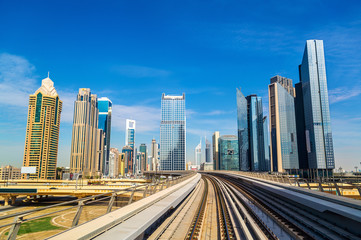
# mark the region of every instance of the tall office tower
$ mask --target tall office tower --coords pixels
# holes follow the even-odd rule
[[[265,150],[265,142],[263,118],[263,112],[262,99],[256,95],[250,95],[245,98],[240,89],[237,89],[237,112],[238,134],[238,138],[239,150],[238,148],[240,163],[240,170],[245,171],[266,171]]]
[[[309,168],[308,159],[308,154],[306,144],[305,126],[305,122],[303,98],[302,86],[302,82],[298,82],[300,83],[295,84],[296,97],[295,98],[295,109],[297,140],[298,153],[299,165],[299,169],[301,169],[300,173],[301,173],[303,177],[303,170],[307,172]],[[306,177],[307,177],[311,176],[308,173]]]
[[[104,149],[105,134],[102,129],[97,129],[96,148],[96,155],[95,166],[95,170],[96,176],[100,177],[103,175]]]
[[[125,140],[125,144],[126,146],[130,146],[133,150],[133,164],[136,165],[137,161],[136,161],[137,156],[135,144],[135,136],[136,122],[135,120],[127,119],[126,118],[126,123]]]
[[[62,109],[62,103],[54,87],[54,82],[48,77],[44,79],[43,78],[41,87],[33,94],[29,96],[29,102],[27,126],[24,151],[23,166],[28,167],[36,167],[36,173],[29,176],[30,179],[56,179],[56,171],[58,148],[60,117]]]
[[[238,136],[238,140],[239,148],[238,153],[239,151],[240,169],[242,171],[249,171],[251,170],[250,166],[249,145],[249,139],[248,110],[248,105],[247,100],[239,88],[236,89],[237,93],[237,114]]]
[[[138,167],[139,165],[138,170],[139,172],[137,173],[142,173],[147,170],[147,164],[145,156],[145,153],[143,152],[138,152],[137,157]]]
[[[231,170],[238,171],[239,169],[239,165],[238,140],[237,136],[231,135],[224,135],[219,138],[219,170]]]
[[[218,143],[220,135],[219,131],[215,131],[212,136],[213,153],[213,169],[215,170],[219,170],[219,148],[218,150],[219,145]]]
[[[124,146],[122,150],[122,153],[124,153],[125,165],[125,174],[133,174],[133,149],[129,146]]]
[[[268,125],[267,116],[264,116],[263,120],[264,138],[265,157],[265,167],[264,171],[269,171],[271,170],[270,163],[270,157],[271,159],[270,152],[270,145],[269,136]]]
[[[208,163],[212,162],[211,159],[211,145],[209,141],[205,138],[205,162]]]
[[[104,146],[102,168],[102,172],[104,176],[108,176],[109,172],[109,161],[110,143],[111,125],[112,103],[108,98],[104,97],[98,99],[99,118],[98,127],[98,128],[102,129],[105,137],[104,138]]]
[[[125,158],[126,154],[124,153],[120,153],[119,156],[119,173],[121,176],[125,176]]]
[[[162,93],[161,108],[162,116],[160,130],[160,158],[161,170],[168,170],[172,171],[181,170],[185,170],[186,142],[186,126],[185,103],[185,93],[181,96],[174,96],[166,95]]]
[[[156,171],[156,170],[158,166],[159,155],[158,154],[158,144],[157,144],[155,139],[152,139],[151,149],[152,163],[151,170]]]
[[[195,151],[195,165],[199,166],[198,167],[199,169],[201,162],[202,151],[201,144],[201,140],[200,143],[196,146]]]
[[[117,148],[110,148],[109,159],[109,175],[107,175],[111,178],[115,178],[119,177],[119,156],[120,154]]]
[[[141,161],[140,164],[141,162],[141,169],[142,171],[146,171],[147,169],[147,162],[148,156],[147,151],[147,147],[145,143],[142,143],[139,147],[139,152],[144,154],[144,159],[142,159],[144,162]]]
[[[295,114],[294,99],[295,91],[292,85],[292,80],[279,76],[271,78],[271,83],[269,86],[269,100],[271,136],[271,171],[276,172],[286,172],[291,173],[300,168],[299,167],[297,141],[297,136]]]
[[[334,159],[333,142],[331,128],[329,105],[325,64],[323,40],[307,40],[302,62],[303,63],[299,66],[300,80],[302,84],[302,93],[304,109],[306,147],[308,155],[308,159],[309,167],[317,177],[332,175],[332,171],[335,167]]]
[[[95,176],[96,174],[97,146],[96,146],[98,130],[98,110],[97,95],[91,93],[90,88],[80,88],[74,106],[73,124],[71,148],[70,165],[70,173],[77,173],[82,172],[84,176]]]

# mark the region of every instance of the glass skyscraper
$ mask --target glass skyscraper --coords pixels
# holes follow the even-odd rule
[[[171,171],[180,170],[185,170],[186,142],[186,126],[185,103],[185,93],[181,96],[175,96],[165,95],[163,92],[161,103],[161,115],[160,138],[160,166],[161,170],[167,170]]]
[[[205,162],[208,163],[212,162],[211,157],[211,146],[210,142],[206,139],[205,140]]]
[[[112,103],[108,98],[104,97],[98,99],[99,119],[98,124],[98,128],[103,130],[104,136],[104,141],[103,168],[102,166],[104,176],[108,176],[109,172],[109,161],[110,143],[111,125]]]
[[[249,149],[248,123],[248,107],[247,100],[242,93],[240,89],[237,89],[237,113],[238,135],[239,152],[240,170],[243,171],[250,171]]]
[[[266,166],[265,153],[265,137],[264,133],[263,112],[262,99],[256,95],[250,95],[245,98],[240,89],[237,89],[237,112],[238,134],[239,153],[240,169],[242,171],[268,171]]]
[[[238,141],[237,136],[231,135],[224,135],[219,138],[219,170],[229,170],[238,171],[239,169],[239,162],[238,145]]]
[[[269,102],[270,116],[271,138],[271,171],[278,172],[291,172],[292,170],[299,169],[298,153],[295,115],[294,98],[295,91],[292,85],[292,80],[280,76],[271,77],[271,83],[269,86]]]
[[[319,175],[324,175],[332,172],[335,167],[334,159],[333,142],[331,129],[329,105],[325,64],[323,40],[307,40],[302,63],[299,67],[300,74],[300,78],[302,85],[302,89],[304,110],[305,132],[306,147],[308,158],[309,168],[314,170]]]

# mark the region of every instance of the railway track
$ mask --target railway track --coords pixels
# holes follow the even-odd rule
[[[243,203],[250,208],[257,208],[274,220],[280,228],[286,231],[292,239],[361,239],[358,235],[352,233],[334,224],[319,216],[310,210],[307,210],[307,206],[302,206],[302,204],[294,204],[278,195],[266,190],[257,188],[249,182],[245,180],[236,179],[226,175],[218,176],[216,177],[228,185],[231,186],[248,200],[248,203]]]

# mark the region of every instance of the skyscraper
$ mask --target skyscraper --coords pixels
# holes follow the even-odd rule
[[[29,96],[29,103],[27,125],[24,152],[23,166],[28,167],[36,167],[36,174],[30,174],[30,179],[56,179],[56,171],[58,148],[60,117],[62,109],[62,103],[54,87],[54,82],[48,77],[44,79],[43,78],[41,87],[33,94]]]
[[[95,176],[97,171],[96,166],[96,161],[99,155],[97,147],[98,131],[98,117],[99,113],[98,108],[97,95],[91,93],[90,88],[80,88],[74,106],[72,137],[71,147],[70,166],[70,173],[77,173],[82,172],[84,176]]]
[[[109,159],[109,175],[107,175],[111,178],[115,178],[119,177],[119,168],[120,154],[117,148],[110,148]]]
[[[239,150],[237,136],[231,135],[224,135],[219,138],[219,170],[229,170],[238,171],[239,169],[239,157],[238,148]]]
[[[240,170],[245,171],[250,171],[249,141],[248,116],[248,105],[247,100],[239,88],[236,89],[237,93],[237,118],[238,132],[239,156],[240,166]]]
[[[112,103],[108,98],[104,97],[98,99],[99,118],[98,127],[99,128],[103,130],[104,136],[104,142],[103,161],[103,165],[102,169],[103,173],[104,176],[108,176],[109,172],[109,159],[110,143],[111,125]]]
[[[269,102],[270,116],[271,138],[271,171],[278,172],[284,172],[286,171],[290,173],[294,170],[299,169],[298,155],[296,126],[294,102],[295,91],[292,84],[292,80],[280,76],[271,77],[271,83],[269,86]]]
[[[140,164],[141,164],[140,169],[142,172],[147,170],[147,162],[148,156],[147,151],[147,147],[145,143],[142,143],[139,147],[139,153],[142,154]]]
[[[215,131],[212,136],[213,153],[213,169],[215,170],[219,170],[219,148],[218,150],[219,145],[218,143],[220,135],[219,131]]]
[[[125,170],[125,174],[129,174],[129,175],[133,174],[133,158],[134,160],[133,153],[133,149],[129,146],[124,146],[122,150],[122,152],[124,155]]]
[[[136,121],[134,120],[126,119],[126,134],[125,145],[130,146],[134,151],[135,141],[135,135]]]
[[[271,171],[270,162],[270,144],[268,126],[267,116],[264,116],[263,120],[264,138],[265,157],[265,167],[264,171]]]
[[[196,146],[195,151],[195,165],[199,166],[198,167],[199,169],[201,162],[202,150],[201,146],[201,142]]]
[[[161,170],[185,170],[186,142],[186,126],[185,103],[185,93],[181,96],[175,96],[165,95],[163,92],[161,103],[161,110],[162,114],[160,130],[160,158]]]
[[[240,89],[237,89],[237,112],[238,134],[239,154],[240,166],[240,170],[245,171],[267,171],[266,167],[265,156],[265,137],[264,133],[263,112],[262,99],[256,95],[250,95],[245,98]]]
[[[306,146],[309,168],[318,176],[323,176],[332,175],[332,171],[335,167],[334,159],[333,142],[331,128],[329,105],[326,72],[324,53],[323,40],[307,40],[301,66],[299,66],[300,78],[302,85],[302,92],[304,112],[305,132],[300,134],[305,134]]]
[[[212,162],[211,157],[211,145],[209,141],[205,138],[205,162],[208,163]]]
[[[152,163],[151,170],[156,171],[157,167],[158,167],[158,144],[157,144],[155,139],[152,139],[151,149]]]

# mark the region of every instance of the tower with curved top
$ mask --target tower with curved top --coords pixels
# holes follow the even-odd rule
[[[62,109],[62,103],[54,87],[53,81],[48,77],[42,80],[42,85],[35,93],[30,95],[29,99],[28,116],[24,152],[23,166],[28,167],[36,167],[36,173],[29,176],[30,179],[56,179],[56,171],[58,148],[60,121],[60,117]]]

